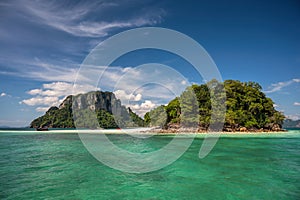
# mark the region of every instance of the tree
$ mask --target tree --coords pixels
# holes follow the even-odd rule
[[[179,100],[181,108],[181,125],[185,127],[198,127],[199,119],[199,107],[198,103],[197,98],[193,89],[193,87],[189,87],[180,95]]]
[[[160,106],[155,109],[150,111],[149,113],[150,121],[150,125],[153,126],[158,126],[162,128],[166,126],[167,122],[167,115],[163,105]]]
[[[250,129],[270,128],[275,124],[282,125],[284,118],[283,114],[275,110],[273,101],[269,98],[261,91],[261,87],[258,83],[252,82],[243,82],[232,80],[227,80],[223,83],[213,80],[206,84],[198,85],[195,84],[187,88],[178,99],[178,97],[169,102],[165,109],[167,113],[167,123],[180,123],[185,126],[193,126],[197,123],[201,128],[206,129],[213,123],[221,123],[224,116],[224,104],[226,107],[225,122],[225,126],[236,130],[240,127],[246,127]],[[215,121],[211,122],[212,108],[215,108],[214,113],[214,117]],[[149,119],[149,114],[145,114],[145,121]],[[223,101],[222,105],[218,104]]]

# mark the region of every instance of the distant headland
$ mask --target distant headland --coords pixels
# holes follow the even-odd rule
[[[189,86],[180,96],[173,99],[166,105],[162,105],[146,113],[143,119],[131,110],[131,108],[126,108],[116,96],[111,92],[95,91],[77,95],[70,95],[63,101],[59,107],[52,107],[42,116],[32,121],[29,127],[34,128],[48,127],[51,128],[87,128],[91,129],[104,128],[149,127],[156,127],[154,131],[165,133],[188,132],[206,132],[210,131],[212,105],[211,92],[212,88],[224,88],[226,95],[224,99],[226,110],[224,125],[221,131],[228,132],[258,132],[283,131],[282,127],[285,116],[274,108],[274,102],[263,93],[260,84],[253,82],[242,82],[235,80],[227,80],[222,83],[213,80],[205,84]],[[181,100],[185,94],[185,98],[193,98],[186,95],[186,91],[193,91],[197,102],[197,108],[193,105],[185,105],[190,109],[196,112],[198,116],[187,119],[197,125],[196,127],[188,127],[182,123],[182,115]]]

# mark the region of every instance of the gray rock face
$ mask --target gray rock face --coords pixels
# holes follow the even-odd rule
[[[90,109],[91,111],[104,110],[112,114],[116,115],[120,115],[124,112],[128,113],[127,112],[127,109],[123,106],[121,105],[121,101],[115,97],[115,95],[111,92],[107,92],[97,91],[95,92],[91,92],[74,96],[70,96],[66,98],[59,108],[61,108],[68,104],[72,103],[72,109],[81,110],[86,109]]]
[[[52,107],[42,116],[38,118],[33,120],[30,125],[32,127],[44,127],[46,126],[50,128],[100,128],[119,128],[143,126],[144,123],[142,119],[128,108],[122,105],[120,100],[111,92],[94,91],[74,96],[70,95],[61,103],[59,107]]]

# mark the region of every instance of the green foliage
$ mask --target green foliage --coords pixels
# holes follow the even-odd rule
[[[128,111],[130,116],[130,123],[126,126],[129,127],[143,127],[144,125],[144,120],[135,113],[129,108],[128,107]]]
[[[181,95],[179,98],[181,109],[181,124],[185,127],[196,127],[198,126],[199,118],[199,114],[198,107],[199,109],[198,103],[193,87],[188,87]]]
[[[167,115],[165,109],[166,108],[162,105],[150,111],[151,112],[146,113],[144,117],[147,125],[153,126],[157,126],[161,127],[161,128],[166,126],[167,119]]]
[[[35,127],[33,128],[39,127],[43,127],[62,128],[70,128],[74,127],[74,124],[70,105],[64,107],[61,109],[56,108],[58,107],[52,107],[47,111],[45,115],[36,119],[31,122],[31,127]]]
[[[75,126],[78,128],[88,128],[92,129],[101,128],[100,124],[98,124],[98,113],[96,113],[93,111],[89,109],[79,109],[74,112],[74,116]]]
[[[250,82],[243,83],[239,81],[228,80],[224,82],[227,98],[226,101],[227,110],[226,117],[226,125],[234,127],[237,123],[241,126],[244,126],[248,128],[262,128],[266,127],[269,123],[281,125],[283,123],[284,115],[274,109],[273,105],[273,101],[265,96],[265,94],[261,91],[261,87],[258,83]]]
[[[144,122],[145,126],[149,126],[151,122],[150,114],[148,111],[144,116]]]
[[[252,82],[243,82],[232,80],[226,80],[223,84],[215,80],[212,80],[206,84],[198,85],[193,85],[189,87],[183,92],[181,96],[174,99],[166,106],[164,108],[167,114],[167,119],[166,123],[176,123],[181,122],[184,126],[193,124],[197,122],[199,126],[207,129],[210,124],[222,121],[222,109],[224,110],[226,105],[225,126],[233,128],[244,127],[251,129],[269,128],[276,124],[280,126],[282,125],[284,118],[283,114],[275,110],[273,101],[269,98],[261,91],[261,87],[258,83]],[[145,114],[144,119],[148,122],[152,120],[150,113],[155,111],[155,109]],[[216,120],[215,122],[211,121],[212,108],[215,108],[214,117]],[[217,104],[217,102],[224,102],[224,105]],[[221,91],[225,88],[225,92]],[[198,120],[197,118],[195,112],[198,116]]]
[[[81,103],[87,107],[85,108],[75,109],[72,113],[72,100],[73,96],[67,97],[59,108],[55,107],[51,107],[44,115],[36,119],[31,122],[31,127],[35,128],[39,127],[60,128],[88,128],[93,129],[100,128],[139,127],[144,126],[144,120],[137,115],[130,108],[126,109],[123,105],[122,107],[119,100],[112,98],[111,103],[108,99],[109,96],[113,95],[113,93],[105,92],[101,92],[97,91],[99,92],[94,92],[98,98],[93,102],[92,96],[87,96],[94,93],[90,92],[79,96],[82,100]],[[105,100],[104,108],[102,109],[96,104],[100,102]],[[108,109],[113,108],[110,110]]]
[[[165,109],[167,113],[167,121],[169,121],[173,123],[177,123],[180,122],[180,117],[181,109],[179,99],[177,96],[176,98],[169,102],[169,103],[165,108]],[[145,122],[147,117],[147,121],[149,116],[150,115],[146,115],[148,114],[147,112],[144,118]]]

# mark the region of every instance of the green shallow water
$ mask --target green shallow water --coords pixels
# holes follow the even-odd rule
[[[65,133],[14,132],[1,131],[0,136],[0,199],[300,199],[300,130],[292,130],[287,133],[270,136],[263,135],[246,137],[242,136],[234,137],[230,135],[221,137],[211,153],[203,159],[198,159],[198,152],[204,138],[196,138],[190,147],[181,158],[172,164],[158,171],[142,174],[130,174],[114,170],[98,162],[83,146],[77,134]],[[151,151],[160,148],[169,142],[172,136],[157,136],[146,139],[139,139],[124,135],[110,135],[109,138],[120,147],[133,151]]]

